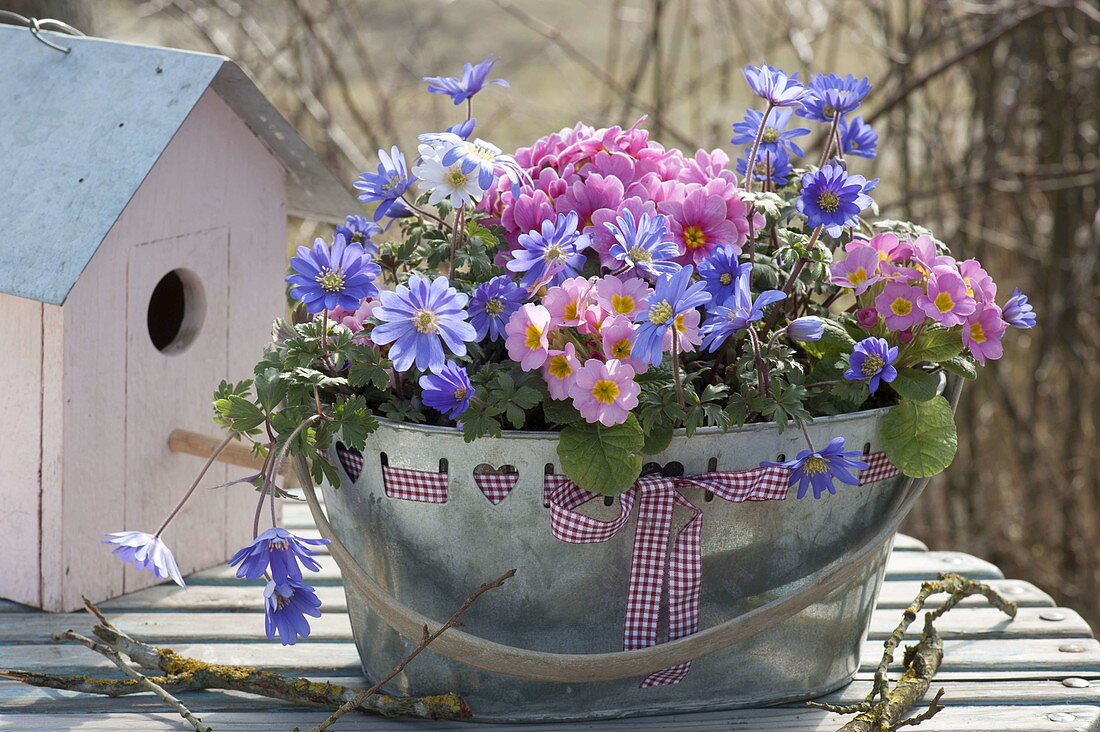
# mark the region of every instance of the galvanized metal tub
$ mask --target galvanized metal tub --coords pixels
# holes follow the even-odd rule
[[[632,525],[605,544],[565,544],[552,537],[543,496],[543,474],[557,466],[557,434],[513,432],[467,445],[457,429],[426,427],[383,421],[365,449],[360,479],[322,488],[330,527],[312,501],[321,529],[340,541],[332,550],[343,571],[354,636],[367,678],[376,681],[416,647],[418,620],[405,618],[406,639],[390,626],[402,624],[377,612],[364,589],[374,585],[391,604],[442,623],[475,587],[514,567],[517,576],[476,603],[463,618],[465,632],[507,646],[566,655],[620,652],[633,538]],[[387,685],[391,693],[420,695],[454,690],[465,696],[477,718],[488,721],[586,719],[770,704],[815,697],[847,684],[859,666],[860,650],[883,577],[894,530],[927,481],[899,477],[859,487],[843,487],[827,499],[734,504],[707,498],[700,489],[682,489],[683,496],[703,510],[701,629],[751,615],[752,634],[725,648],[708,647],[681,684],[639,689],[639,676],[597,681],[549,682],[493,673],[486,653],[432,646]],[[649,459],[660,465],[678,461],[686,474],[750,469],[762,460],[794,455],[805,443],[796,428],[779,435],[774,425],[754,424],[736,431],[700,430],[690,439],[678,434],[664,452]],[[388,498],[380,471],[384,459],[390,466],[432,471],[447,461],[448,501],[439,505]],[[880,451],[879,426],[887,408],[816,420],[807,428],[815,445],[842,435],[850,448]],[[519,483],[499,505],[492,505],[473,482],[474,468],[482,464],[515,466]],[[618,514],[618,506],[600,506],[595,514]],[[798,603],[817,592],[811,604]],[[673,529],[684,521],[676,514]]]

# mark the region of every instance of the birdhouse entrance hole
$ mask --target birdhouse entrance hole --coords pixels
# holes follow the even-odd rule
[[[153,344],[162,353],[177,353],[186,349],[200,330],[205,312],[205,303],[201,284],[194,272],[184,269],[176,269],[163,276],[155,287],[149,301],[147,316],[148,333]]]

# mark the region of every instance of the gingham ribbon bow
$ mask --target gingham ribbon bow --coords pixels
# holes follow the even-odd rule
[[[549,506],[552,532],[557,539],[570,543],[598,543],[610,540],[628,523],[635,504],[639,504],[624,622],[623,650],[636,650],[657,644],[662,595],[667,580],[668,640],[675,640],[698,632],[701,579],[701,553],[702,511],[685,498],[679,488],[697,486],[728,502],[785,500],[788,491],[789,471],[782,467],[761,467],[739,472],[714,472],[682,477],[642,476],[620,497],[620,515],[607,521],[579,513],[576,509],[601,495],[582,489],[563,475],[546,475],[545,496]],[[860,473],[860,485],[895,476],[897,471],[881,452],[864,458],[870,465]],[[691,666],[689,662],[651,673],[641,681],[640,687],[676,684],[685,678]],[[679,505],[691,511],[691,519],[671,538],[673,507]]]
[[[579,513],[575,509],[600,496],[581,488],[564,476],[546,476],[555,485],[547,491],[552,532],[559,540],[571,543],[596,543],[611,540],[628,522],[635,504],[639,504],[624,624],[624,650],[635,650],[657,644],[661,602],[666,578],[668,587],[668,640],[674,640],[697,632],[701,581],[701,551],[702,511],[685,498],[678,489],[685,486],[698,486],[730,502],[782,500],[786,497],[788,470],[777,467],[765,467],[734,473],[709,473],[684,477],[642,476],[620,497],[620,515],[609,522]],[[690,662],[651,673],[641,683],[642,688],[679,683],[690,670]],[[673,509],[677,504],[691,511],[691,518],[676,534],[669,549]]]

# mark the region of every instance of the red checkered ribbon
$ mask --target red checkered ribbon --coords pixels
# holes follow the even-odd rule
[[[399,468],[383,465],[382,472],[385,493],[387,497],[420,502],[438,504],[446,503],[448,492],[448,477],[447,473]]]
[[[515,486],[519,478],[518,473],[490,472],[475,473],[472,477],[480,490],[493,505],[497,505],[505,499]]]
[[[784,500],[788,492],[789,471],[781,467],[760,467],[740,472],[715,472],[683,477],[643,476],[619,497],[620,515],[608,521],[578,513],[576,509],[601,495],[580,488],[563,475],[546,475],[544,481],[544,495],[549,505],[552,532],[559,540],[570,543],[597,543],[609,540],[628,523],[635,503],[639,504],[624,622],[624,651],[650,647],[658,642],[660,612],[667,579],[668,639],[675,640],[697,632],[701,583],[701,551],[702,511],[685,498],[678,488],[690,486],[699,487],[724,500],[732,502]],[[897,475],[898,472],[880,452],[865,458],[869,465],[860,475],[861,485]],[[681,682],[691,668],[689,662],[649,674],[640,684],[643,688]],[[673,510],[676,504],[691,511],[691,518],[674,536],[670,536]]]

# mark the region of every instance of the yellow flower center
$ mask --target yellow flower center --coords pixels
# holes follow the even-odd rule
[[[700,228],[695,226],[689,226],[684,229],[683,233],[686,247],[690,250],[704,246],[707,240],[706,236]]]
[[[526,327],[525,334],[525,346],[531,350],[538,350],[542,348],[542,338],[543,332],[536,324],[530,324]]]
[[[913,305],[910,301],[902,297],[898,297],[891,303],[890,308],[893,313],[898,316],[905,316],[911,313]]]
[[[456,388],[453,396],[456,401],[461,401],[465,399],[468,393],[466,386],[461,386]]]
[[[623,294],[613,294],[611,300],[612,310],[618,314],[628,314],[632,313],[635,307],[635,301],[633,297]]]
[[[666,299],[658,303],[654,304],[650,308],[648,316],[650,322],[656,325],[661,325],[666,323],[673,317],[673,309],[671,305]]]
[[[601,403],[609,405],[614,403],[620,391],[619,387],[614,381],[606,379],[600,379],[595,382],[592,388],[592,396]]]
[[[866,357],[861,367],[861,372],[864,376],[871,377],[878,373],[885,365],[883,358],[875,354],[871,354]]]
[[[685,314],[681,314],[676,316],[674,322],[676,330],[681,334],[686,332],[685,318]]]
[[[455,164],[448,168],[444,176],[444,180],[452,189],[461,189],[466,187],[468,182],[468,175],[463,172],[459,164]]]
[[[938,311],[942,313],[948,313],[954,308],[955,304],[953,299],[949,293],[945,292],[940,292],[934,300],[934,304]]]
[[[564,320],[577,320],[579,311],[579,302],[575,299],[566,304],[564,311]]]
[[[848,281],[853,285],[858,285],[866,281],[868,277],[866,270],[861,266],[854,271],[849,273],[847,276]]]
[[[563,380],[568,377],[573,373],[573,369],[567,357],[563,354],[559,354],[552,357],[549,362],[548,369],[551,376],[558,380]]]
[[[289,541],[285,539],[277,539],[269,542],[268,547],[269,551],[273,552],[276,551],[285,551],[289,549]]]
[[[627,256],[635,263],[648,263],[652,262],[652,256],[650,252],[644,248],[639,246],[634,246],[627,252]]]
[[[780,138],[780,132],[775,128],[769,127],[764,130],[761,140],[765,143],[776,143]]]
[[[720,275],[718,279],[720,284],[727,286],[731,284],[733,280],[733,277],[731,273],[725,272]]]
[[[431,334],[438,332],[438,316],[433,312],[427,309],[421,309],[416,312],[413,317],[413,324],[418,333]]]
[[[970,336],[972,341],[978,344],[983,343],[988,339],[981,324],[977,322],[970,325]]]
[[[831,118],[836,115],[836,108],[829,104],[826,104],[823,108],[823,113],[825,117]]]
[[[552,244],[546,247],[544,257],[547,262],[559,262],[565,260],[567,252],[564,247],[556,244]]]
[[[826,473],[828,472],[828,465],[825,459],[815,455],[807,458],[803,464],[803,472],[812,475]]]
[[[343,290],[345,285],[345,278],[343,272],[338,269],[335,270],[324,267],[314,280],[319,283],[322,289],[328,292],[338,292]]]
[[[828,213],[835,213],[839,208],[839,199],[837,195],[829,190],[819,194],[818,203],[819,208]]]
[[[472,149],[473,155],[479,159],[486,162],[491,162],[496,158],[496,154],[490,149],[474,145],[467,146]]]
[[[614,343],[611,348],[612,357],[621,360],[625,360],[630,358],[632,351],[632,344],[629,338],[626,338]]]
[[[500,315],[504,309],[504,303],[498,298],[492,298],[486,302],[484,309],[485,309],[486,314],[493,316]]]

